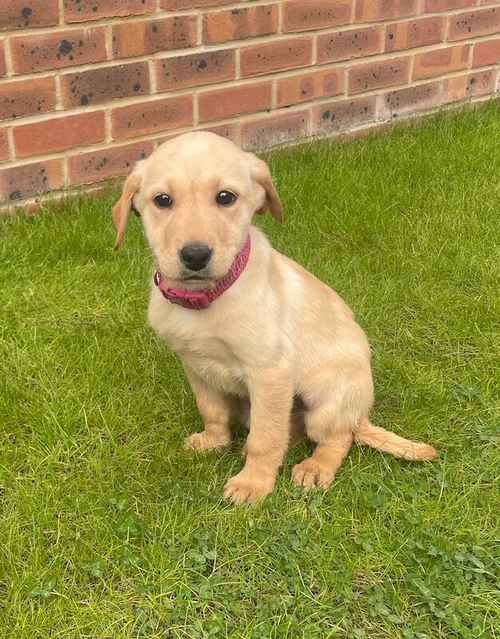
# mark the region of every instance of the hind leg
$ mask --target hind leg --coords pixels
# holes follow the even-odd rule
[[[307,435],[317,445],[312,455],[301,463],[295,466],[292,473],[294,483],[307,489],[315,487],[327,488],[331,483],[354,441],[354,431],[360,420],[368,414],[373,398],[373,389],[369,367],[363,366],[352,368],[343,367],[321,373],[313,380],[305,397],[309,408],[305,416],[305,424]]]
[[[308,458],[295,466],[292,472],[293,483],[308,489],[315,487],[328,488],[353,443],[353,435],[352,424],[332,424],[335,413],[335,408],[327,405],[311,412],[306,417],[306,430],[316,432],[321,431],[317,445],[312,455]]]

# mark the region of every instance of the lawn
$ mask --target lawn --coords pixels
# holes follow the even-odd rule
[[[372,421],[406,436],[432,443],[440,452],[439,462],[420,464],[402,461],[366,448],[354,447],[329,491],[305,493],[291,484],[291,467],[307,454],[305,442],[290,452],[273,495],[257,506],[237,508],[221,499],[224,482],[241,467],[241,432],[235,449],[199,457],[181,449],[183,437],[202,426],[179,363],[145,324],[150,265],[139,222],[134,218],[124,249],[114,254],[110,211],[116,191],[95,199],[78,198],[33,218],[16,217],[0,220],[0,634],[2,639],[156,638],[325,639],[439,639],[500,637],[498,590],[500,574],[494,539],[498,532],[499,304],[500,102],[474,110],[434,117],[417,126],[396,128],[389,133],[344,143],[324,142],[275,152],[268,157],[286,209],[285,225],[258,218],[275,245],[336,289],[348,302],[371,339],[377,402]]]

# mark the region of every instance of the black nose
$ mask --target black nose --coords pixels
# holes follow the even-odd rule
[[[198,271],[204,268],[208,263],[212,254],[212,250],[207,245],[195,243],[193,243],[183,247],[180,251],[180,258],[184,265],[191,270]]]

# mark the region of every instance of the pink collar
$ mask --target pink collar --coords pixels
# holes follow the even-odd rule
[[[248,262],[251,248],[251,243],[249,234],[242,249],[235,258],[228,273],[221,279],[216,284],[213,288],[209,288],[198,290],[191,290],[167,287],[163,278],[160,272],[156,271],[154,275],[154,283],[158,287],[165,298],[172,303],[180,305],[187,309],[196,310],[206,309],[215,300],[234,284],[244,270]]]

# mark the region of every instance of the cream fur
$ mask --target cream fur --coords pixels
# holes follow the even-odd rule
[[[157,288],[152,285],[148,315],[149,323],[179,356],[184,366],[206,429],[187,438],[184,445],[200,452],[231,443],[230,416],[250,402],[250,419],[244,468],[225,485],[224,495],[234,503],[253,502],[271,492],[291,439],[296,440],[304,431],[317,445],[312,455],[293,469],[293,482],[306,487],[328,487],[354,440],[408,459],[433,459],[437,453],[430,445],[414,443],[370,424],[368,416],[373,403],[373,388],[368,340],[344,301],[332,290],[293,261],[273,249],[260,230],[250,224],[255,212],[268,208],[279,220],[282,215],[281,205],[267,166],[251,154],[245,153],[230,142],[211,133],[188,133],[164,144],[137,167],[125,184],[123,196],[113,211],[118,245],[122,241],[132,198],[141,215],[156,266],[170,284],[187,288],[205,288],[225,274],[250,231],[252,247],[248,265],[236,283],[204,311],[193,311],[167,302]],[[204,284],[187,279],[177,253],[182,245],[198,240],[214,248]],[[216,192],[227,188],[240,195],[236,204],[226,210],[214,204]],[[168,192],[174,199],[172,210],[158,210],[151,199],[160,192]],[[292,412],[293,397],[300,397],[300,408]]]

